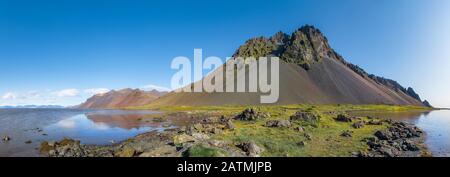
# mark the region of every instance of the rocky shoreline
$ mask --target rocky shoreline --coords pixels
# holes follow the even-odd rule
[[[421,130],[415,126],[402,122],[390,122],[391,126],[386,130],[382,131],[378,131],[374,134],[375,136],[367,139],[367,145],[369,145],[369,152],[362,152],[357,156],[364,157],[412,157],[431,156],[431,153],[427,151],[425,145],[423,144],[425,139],[425,133]]]
[[[297,132],[303,132],[306,141],[295,142],[300,148],[308,144],[308,141],[312,141],[311,134],[304,132],[306,127],[296,126],[295,122],[299,121],[308,123],[308,127],[317,127],[320,120],[320,116],[313,113],[301,110],[292,115],[288,120],[282,119],[275,119],[265,120],[271,115],[249,108],[234,116],[200,116],[194,119],[192,123],[186,126],[167,130],[162,132],[150,132],[142,134],[119,143],[105,146],[91,145],[83,145],[78,141],[67,138],[56,142],[44,142],[41,144],[40,151],[44,156],[53,157],[183,157],[197,156],[200,153],[207,156],[215,156],[220,157],[224,156],[241,157],[259,157],[265,151],[264,147],[252,141],[237,142],[212,138],[225,132],[232,132],[236,129],[234,121],[244,121],[251,122],[257,120],[264,120],[265,124],[261,126],[270,128],[291,129]],[[417,157],[430,155],[423,144],[425,133],[418,128],[412,125],[401,122],[394,122],[390,120],[382,120],[374,118],[366,119],[339,114],[335,119],[336,122],[349,124],[355,130],[366,126],[387,124],[388,128],[384,130],[377,131],[370,137],[364,140],[368,147],[367,151],[351,152],[349,156],[360,157]],[[351,138],[354,132],[350,130],[346,130],[342,132],[341,137],[346,138]]]

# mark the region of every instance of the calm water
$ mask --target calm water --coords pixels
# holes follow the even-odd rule
[[[42,141],[59,140],[68,137],[79,140],[84,144],[111,144],[112,141],[118,142],[148,131],[162,131],[167,128],[173,128],[181,122],[171,122],[169,119],[166,123],[154,120],[148,117],[158,113],[150,111],[133,111],[111,110],[81,110],[59,109],[0,109],[0,137],[8,136],[11,137],[11,141],[7,142],[0,141],[0,156],[38,156],[39,154],[37,149]],[[24,143],[31,140],[31,144]]]
[[[413,124],[417,126],[426,132],[427,136],[425,143],[434,156],[441,156],[450,157],[450,110],[437,110],[439,111],[423,112],[398,112],[394,113],[378,112],[372,112],[368,111],[364,112],[352,112],[351,114],[358,116],[370,116],[382,118],[390,118],[396,120],[408,122]]]

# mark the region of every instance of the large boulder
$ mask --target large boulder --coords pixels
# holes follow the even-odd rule
[[[267,113],[258,112],[256,109],[252,108],[248,108],[246,109],[235,117],[235,119],[239,120],[252,121],[269,117],[271,116]]]
[[[231,130],[232,130],[236,127],[235,126],[232,121],[231,119],[230,119],[226,121],[225,124],[225,128]]]
[[[363,121],[360,121],[356,122],[352,124],[353,128],[357,129],[361,128],[365,125]]]
[[[265,127],[290,127],[291,125],[290,121],[286,120],[270,120],[268,121],[267,121],[265,125],[267,126]]]
[[[237,146],[239,147],[249,156],[254,157],[258,157],[263,150],[262,148],[257,145],[257,144],[252,141],[248,141],[240,144]]]
[[[335,119],[336,121],[341,122],[352,122],[352,118],[344,114],[339,114]]]
[[[341,133],[342,138],[343,137],[352,137],[353,132],[348,130],[344,131]]]
[[[297,112],[291,116],[290,115],[290,120],[293,121],[303,121],[311,123],[318,123],[320,121],[320,117],[313,113],[309,112],[297,111],[299,112]]]

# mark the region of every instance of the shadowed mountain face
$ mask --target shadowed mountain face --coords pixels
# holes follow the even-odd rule
[[[330,47],[326,37],[317,29],[311,26],[304,26],[290,35],[280,32],[269,38],[260,37],[249,40],[236,51],[233,57],[254,57],[275,56],[280,58],[280,95],[277,104],[379,104],[412,105],[424,106],[418,94],[411,88],[405,88],[393,80],[369,74],[359,67],[348,62]],[[152,104],[159,105],[255,105],[260,104],[260,95],[263,93],[176,93],[172,92],[155,100]]]
[[[137,89],[122,89],[124,90],[115,91],[115,90],[102,94],[97,94],[90,98],[85,102],[76,107],[79,108],[100,109],[103,108],[119,108],[135,106],[142,106],[150,103],[159,97],[167,93],[168,92],[160,92],[155,90],[149,91],[145,91]]]

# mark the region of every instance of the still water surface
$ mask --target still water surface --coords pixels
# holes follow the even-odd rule
[[[162,131],[168,128],[173,128],[179,125],[180,122],[175,122],[168,120],[164,122],[154,120],[150,117],[154,117],[157,112],[149,111],[135,111],[113,110],[83,110],[61,109],[0,109],[0,137],[8,136],[12,139],[7,142],[0,141],[0,156],[39,156],[37,149],[42,141],[46,141],[59,140],[68,137],[79,140],[84,144],[96,144],[103,145],[121,141],[145,132],[154,131]],[[30,141],[32,143],[24,143]]]

